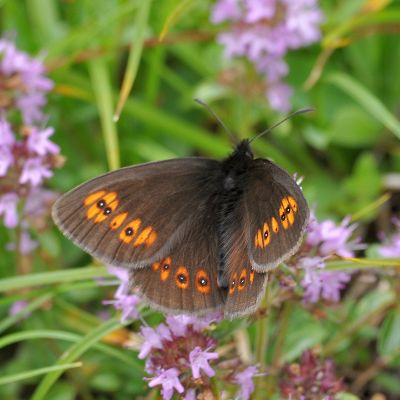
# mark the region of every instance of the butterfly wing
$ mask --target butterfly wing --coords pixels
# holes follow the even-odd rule
[[[224,245],[226,281],[228,285],[224,310],[224,315],[229,318],[234,318],[244,316],[255,312],[259,305],[265,292],[265,288],[268,281],[268,273],[260,273],[254,270],[250,261],[246,237],[246,227],[244,223],[245,216],[243,212],[243,200],[237,205],[228,227],[225,237],[230,239],[225,241]]]
[[[247,189],[244,193],[244,203],[245,225],[247,229],[247,239],[250,261],[256,271],[263,272],[273,269],[296,252],[300,245],[309,218],[309,210],[301,189],[290,175],[268,160],[256,159],[253,163],[252,167],[248,174]]]
[[[210,189],[218,162],[214,160],[203,158],[182,158],[129,167],[114,171],[84,183],[58,199],[53,208],[53,218],[65,235],[91,255],[106,263],[133,268],[148,266],[167,257],[184,236],[186,231],[196,222],[194,217],[205,209],[209,201]]]
[[[155,308],[162,310],[163,312],[186,313],[201,315],[211,311],[223,308],[227,289],[219,288],[217,283],[218,251],[217,220],[217,205],[210,199],[206,207],[196,215],[196,220],[186,232],[181,241],[173,246],[167,256],[152,263],[150,274],[148,268],[135,269],[130,271],[132,286],[138,289],[145,301]]]

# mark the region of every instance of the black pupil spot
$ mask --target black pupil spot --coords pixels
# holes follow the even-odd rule
[[[243,276],[240,280],[240,284],[242,287],[245,283],[245,279]]]
[[[170,266],[168,264],[164,264],[163,267],[164,270],[168,270]]]
[[[269,234],[267,230],[264,234],[264,238],[267,239]]]
[[[104,200],[100,200],[99,202],[98,200],[97,207],[99,208],[103,208],[106,204]]]
[[[179,274],[178,277],[179,282],[184,283],[186,282],[186,278],[183,274]]]
[[[287,207],[285,211],[287,214],[290,213],[290,209],[291,211],[290,207]]]
[[[231,285],[232,288],[234,288],[236,283],[235,280],[232,280]]]
[[[125,234],[128,236],[131,236],[133,233],[133,229],[130,227],[129,227],[125,230]]]
[[[199,282],[201,286],[206,286],[208,282],[207,281],[205,278],[201,278],[200,277]]]
[[[110,207],[108,207],[104,209],[103,214],[106,215],[110,214],[112,211]]]
[[[286,216],[284,212],[281,216],[281,220],[284,221],[286,218]]]

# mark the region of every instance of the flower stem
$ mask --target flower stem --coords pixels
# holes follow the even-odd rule
[[[264,310],[265,316],[260,318],[257,322],[256,329],[256,336],[255,355],[256,363],[260,365],[262,370],[266,365],[266,352],[268,345],[269,312],[271,287],[270,281],[267,285],[266,292],[260,306],[260,309]],[[265,381],[264,377],[261,376],[256,378],[256,386],[255,399],[260,399],[264,398],[264,387]]]

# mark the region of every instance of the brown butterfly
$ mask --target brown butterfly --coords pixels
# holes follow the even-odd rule
[[[59,198],[53,208],[53,219],[67,237],[87,252],[105,263],[129,269],[132,287],[137,288],[146,302],[155,308],[167,312],[201,314],[220,309],[226,317],[233,318],[255,312],[263,295],[268,278],[267,273],[295,253],[299,246],[308,220],[309,210],[302,191],[291,176],[272,162],[264,159],[254,159],[249,140],[243,140],[229,157],[221,161],[200,157],[181,158],[127,167],[100,176],[81,185]]]

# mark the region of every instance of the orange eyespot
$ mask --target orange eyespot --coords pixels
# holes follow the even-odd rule
[[[239,275],[238,288],[239,292],[243,290],[244,290],[246,283],[247,276],[247,272],[246,269],[242,269],[240,276]]]
[[[134,243],[134,246],[137,247],[143,244],[150,245],[155,242],[156,237],[155,232],[152,236],[153,231],[153,227],[149,226],[145,228],[144,228],[137,238]]]
[[[229,287],[229,293],[231,296],[234,292],[238,283],[237,274],[238,273],[234,273],[231,278],[230,280]]]
[[[111,203],[107,203],[107,204],[101,211],[97,216],[94,222],[97,223],[104,221],[117,207],[119,202],[117,201],[119,200],[115,200]]]
[[[289,222],[287,218],[285,210],[282,204],[279,209],[279,216],[281,223],[285,230],[289,227]]]
[[[156,241],[157,237],[157,233],[153,230],[152,231],[146,240],[145,243],[148,247],[152,246],[155,241]]]
[[[264,223],[263,230],[263,247],[265,247],[269,244],[271,239],[270,235],[270,231],[269,227],[267,223]]]
[[[273,216],[271,222],[272,229],[275,234],[278,233],[279,229],[279,226],[277,221]]]
[[[203,270],[200,270],[196,272],[195,278],[195,282],[196,288],[199,292],[204,294],[208,294],[211,290],[210,279],[207,273]]]
[[[122,231],[120,233],[119,237],[123,242],[127,244],[131,242],[136,234],[141,224],[141,220],[139,219],[135,219],[126,225]]]
[[[152,267],[153,271],[157,271],[160,267],[160,262],[156,262],[152,264]]]
[[[160,277],[162,281],[166,281],[168,278],[170,274],[172,266],[172,261],[171,257],[166,257],[161,263],[160,265],[161,269],[161,273]]]
[[[115,192],[108,192],[103,198],[103,199],[107,205],[110,205],[117,197],[117,193]]]
[[[263,242],[262,234],[261,229],[258,229],[255,238],[255,247],[263,248],[264,247]]]
[[[298,209],[298,206],[296,200],[291,196],[289,196],[287,197],[290,205],[294,213],[297,213]]]
[[[119,228],[123,223],[127,217],[128,213],[124,212],[126,213],[122,213],[114,217],[112,221],[110,223],[110,228],[113,230],[115,230]]]
[[[251,284],[253,284],[255,273],[253,267],[250,267],[249,279]]]
[[[92,204],[96,201],[101,199],[106,193],[106,191],[98,191],[86,197],[83,202],[85,206],[88,206]]]
[[[289,223],[291,226],[294,222],[294,213],[292,209],[291,208],[289,201],[287,197],[284,197],[282,201],[282,205],[285,211],[286,216]]]
[[[189,275],[188,271],[184,266],[180,266],[177,270],[175,274],[175,280],[176,284],[179,288],[184,289],[188,288],[189,284]]]
[[[97,204],[92,204],[94,205],[90,206],[86,213],[86,218],[90,220],[100,213],[102,210],[103,209],[99,208]]]

